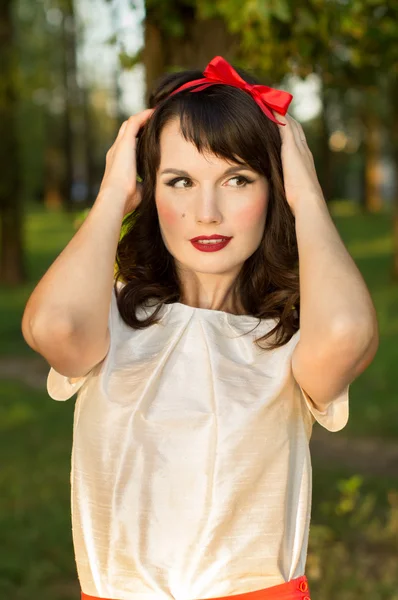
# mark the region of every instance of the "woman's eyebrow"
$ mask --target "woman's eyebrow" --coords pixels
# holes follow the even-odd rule
[[[186,177],[190,177],[190,175],[187,171],[171,168],[166,168],[168,169],[164,169],[160,174],[162,175],[164,174],[171,173],[178,174],[178,175]],[[249,170],[252,171],[252,169],[248,166],[233,166],[229,168],[223,173],[223,176],[232,173]]]

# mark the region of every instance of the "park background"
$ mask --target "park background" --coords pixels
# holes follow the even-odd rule
[[[398,600],[398,386],[396,378],[398,361],[398,5],[377,0],[78,0],[2,0],[0,7],[0,419],[0,597],[15,600],[79,600],[79,591],[71,540],[69,474],[74,398],[59,404],[46,395],[46,381],[49,365],[26,344],[21,334],[22,311],[33,288],[76,231],[95,200],[104,169],[105,157],[123,119],[146,108],[149,89],[162,73],[187,67],[202,69],[216,54],[256,74],[265,84],[290,91],[295,96],[288,112],[303,125],[333,221],[368,285],[377,310],[381,341],[374,361],[350,388],[350,421],[343,431],[331,434],[315,423],[311,445],[313,468],[313,503],[307,569],[313,600]]]

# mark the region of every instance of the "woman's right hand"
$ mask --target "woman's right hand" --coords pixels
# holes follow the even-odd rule
[[[121,126],[115,141],[107,153],[105,170],[99,193],[105,192],[121,199],[120,201],[124,203],[124,216],[135,209],[141,201],[141,187],[137,181],[136,158],[136,137],[139,130],[145,123],[152,114],[155,109],[151,108],[143,111],[132,116],[126,121]]]

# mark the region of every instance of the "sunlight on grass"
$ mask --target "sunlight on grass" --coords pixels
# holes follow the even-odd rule
[[[44,390],[40,392],[31,389],[20,382],[0,380],[0,420],[1,424],[0,447],[1,457],[7,457],[0,471],[0,525],[3,551],[1,557],[0,597],[22,600],[37,598],[41,600],[76,599],[78,589],[71,535],[69,473],[74,402],[59,404],[50,399]],[[54,595],[52,589],[61,582],[65,582],[65,594]]]
[[[392,232],[390,235],[386,235],[383,237],[368,240],[358,241],[348,244],[348,249],[354,258],[361,258],[374,257],[380,255],[392,255],[393,249],[393,245]]]
[[[329,201],[328,206],[331,214],[335,217],[345,217],[354,216],[360,214],[360,210],[359,205],[351,201],[340,199]]]
[[[5,408],[3,404],[0,407],[0,431],[18,429],[22,425],[34,422],[35,418],[35,414],[29,403],[24,403],[17,399],[10,408]]]

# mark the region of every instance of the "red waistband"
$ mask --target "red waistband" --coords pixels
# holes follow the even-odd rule
[[[229,599],[238,600],[311,600],[307,577],[304,575],[288,582],[267,588],[235,595],[205,599],[208,600],[225,600]],[[88,595],[82,592],[81,596],[81,600],[123,600],[121,599],[111,599]]]

